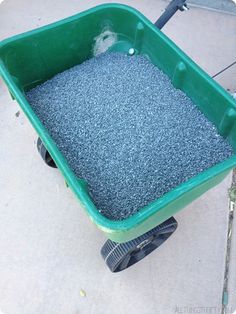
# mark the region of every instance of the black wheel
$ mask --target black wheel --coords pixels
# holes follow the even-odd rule
[[[172,233],[176,230],[178,224],[176,220],[172,217],[167,220],[161,224],[139,237],[127,242],[123,243],[117,243],[110,240],[106,241],[101,250],[101,254],[110,270],[113,272],[118,272],[123,270],[129,267],[138,262],[157,248],[169,238]]]
[[[38,137],[37,144],[37,148],[39,153],[46,164],[51,167],[56,168],[57,168],[56,164],[55,163],[47,150],[44,145],[41,139],[39,138]]]

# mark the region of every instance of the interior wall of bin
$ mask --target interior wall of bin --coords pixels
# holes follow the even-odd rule
[[[149,22],[127,9],[115,7],[111,8],[95,9],[88,14],[83,14],[79,18],[73,17],[68,19],[68,21],[61,21],[54,25],[47,26],[33,31],[24,35],[19,35],[18,40],[8,41],[0,50],[0,56],[11,75],[13,76],[15,81],[23,90],[27,90],[47,80],[57,74],[92,57],[93,47],[95,42],[95,38],[107,27],[117,34],[117,41],[111,50],[126,51],[128,47],[134,46],[137,52],[148,56],[150,60],[168,75],[173,80],[177,74],[177,87],[183,90],[195,103],[206,116],[209,120],[213,122],[220,132],[220,128],[222,124],[222,119],[229,107],[235,111],[236,106],[234,101],[229,100],[222,88],[216,84],[203,72],[169,40],[161,33],[150,27]],[[236,150],[236,134],[235,119],[228,121],[227,131],[224,136],[229,138],[231,144]],[[180,78],[178,83],[178,65],[181,61],[184,66],[184,70],[180,74]],[[137,41],[137,36],[141,37]]]

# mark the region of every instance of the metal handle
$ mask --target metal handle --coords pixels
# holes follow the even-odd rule
[[[164,12],[158,19],[155,23],[154,23],[157,28],[162,29],[163,27],[178,10],[183,11],[188,9],[186,2],[186,0],[172,0],[166,8]]]

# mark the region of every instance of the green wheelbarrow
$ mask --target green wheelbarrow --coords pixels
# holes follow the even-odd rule
[[[111,271],[116,272],[123,270],[136,263],[162,244],[177,229],[177,222],[172,216],[202,194],[223,180],[228,173],[236,164],[236,155],[212,167],[183,183],[138,211],[135,215],[121,221],[110,220],[102,215],[96,207],[89,195],[86,182],[82,179],[75,176],[64,157],[35,113],[26,99],[25,92],[49,79],[58,73],[83,62],[100,52],[108,50],[147,55],[151,62],[170,77],[175,87],[180,89],[187,94],[205,115],[217,128],[219,133],[228,139],[233,148],[236,149],[236,105],[234,99],[159,30],[178,9],[186,9],[185,1],[173,0],[159,20],[154,24],[133,8],[118,4],[109,4],[98,6],[87,11],[54,23],[2,41],[0,45],[0,73],[8,88],[11,95],[18,103],[39,135],[37,146],[42,158],[49,166],[56,167],[60,170],[68,185],[76,195],[90,218],[106,235],[108,239],[102,248],[101,253]]]

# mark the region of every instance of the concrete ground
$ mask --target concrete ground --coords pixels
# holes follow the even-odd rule
[[[175,234],[158,250],[142,261],[124,272],[113,274],[109,272],[99,254],[100,248],[106,239],[90,221],[70,190],[65,187],[64,181],[58,170],[49,168],[43,164],[35,148],[37,137],[35,132],[16,103],[12,101],[3,82],[0,82],[0,141],[1,145],[0,174],[0,313],[9,314],[79,314],[83,313],[110,314],[130,313],[141,314],[202,313],[221,313],[226,249],[228,217],[228,190],[231,184],[231,174],[219,185],[208,192],[176,215],[179,225]],[[177,14],[163,30],[170,37],[188,54],[210,74],[214,74],[235,60],[236,33],[236,16],[195,8],[191,8],[189,12]],[[110,1],[49,0],[41,1],[17,0],[5,0],[0,6],[0,39],[49,23],[76,13],[94,5]],[[233,313],[236,307],[236,225],[232,237],[232,250],[229,277],[229,298],[228,313]],[[154,22],[167,2],[154,0],[134,1],[119,1],[134,6]],[[217,78],[220,84],[233,92],[236,88],[236,66]],[[20,116],[15,114],[20,110]]]
[[[188,4],[190,5],[194,5],[199,6],[205,8],[209,8],[213,10],[226,12],[229,13],[236,13],[236,4],[235,6],[236,1],[234,0],[188,0]]]

